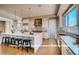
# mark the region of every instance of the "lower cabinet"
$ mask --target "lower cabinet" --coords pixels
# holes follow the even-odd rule
[[[70,49],[65,43],[63,40],[61,43],[61,54],[64,55],[74,55],[72,51]]]
[[[57,34],[56,40],[57,38],[57,44],[60,49],[61,47],[61,39]]]

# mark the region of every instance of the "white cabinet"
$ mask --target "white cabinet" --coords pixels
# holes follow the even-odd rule
[[[56,38],[58,47],[61,49],[61,39],[59,35],[58,36],[58,32]]]
[[[62,48],[61,49],[62,55],[67,55],[67,50],[66,52],[67,47],[65,43],[64,42],[63,40],[62,43]]]
[[[62,55],[75,55],[73,53],[68,46],[67,46],[63,40],[62,41],[62,48],[61,49]]]

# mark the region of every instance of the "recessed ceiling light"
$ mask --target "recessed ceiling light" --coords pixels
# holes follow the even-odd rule
[[[38,7],[39,7],[43,6],[39,4]]]
[[[31,10],[31,8],[28,9]]]

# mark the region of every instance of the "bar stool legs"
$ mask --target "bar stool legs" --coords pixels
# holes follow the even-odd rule
[[[4,42],[4,37],[2,37],[2,41],[1,44],[5,43]]]
[[[15,44],[18,49],[22,46],[19,45],[22,45],[22,39],[17,38],[16,40],[15,38]]]
[[[10,37],[2,37],[2,44],[4,44],[8,45],[9,43]]]
[[[27,49],[27,53],[30,47],[30,51],[31,49],[31,40],[23,40],[22,50],[25,49]]]

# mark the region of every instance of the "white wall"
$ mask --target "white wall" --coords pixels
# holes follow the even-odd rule
[[[63,27],[62,23],[63,21],[63,17],[60,13],[59,18],[59,27]]]

